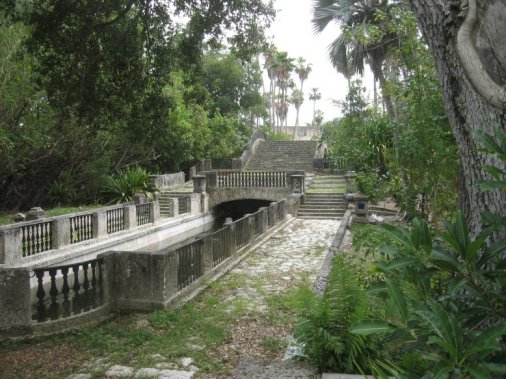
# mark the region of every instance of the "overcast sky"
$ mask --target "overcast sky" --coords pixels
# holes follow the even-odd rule
[[[313,15],[312,0],[275,0],[275,7],[277,11],[277,17],[267,35],[271,37],[274,43],[280,51],[287,51],[289,56],[296,59],[301,56],[305,58],[307,62],[312,64],[312,71],[304,84],[305,99],[300,111],[300,126],[312,122],[312,115],[313,103],[307,98],[312,87],[318,87],[323,97],[317,104],[316,108],[323,111],[325,122],[340,115],[340,109],[332,104],[332,99],[345,100],[347,85],[346,79],[333,68],[328,59],[328,45],[339,35],[339,27],[335,24],[329,24],[322,34],[315,35],[311,22]],[[288,116],[288,125],[295,125],[295,107],[291,107]],[[300,85],[298,77],[295,84]]]

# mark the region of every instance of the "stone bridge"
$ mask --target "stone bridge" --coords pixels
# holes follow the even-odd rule
[[[236,171],[211,171],[203,172],[199,175],[193,177],[194,187],[194,193],[209,193],[209,208],[213,208],[221,203],[238,200],[248,199],[278,201],[284,199],[289,199],[289,213],[294,213],[292,207],[300,198],[303,193],[304,187],[304,179],[305,175],[303,171],[283,172],[258,172]]]

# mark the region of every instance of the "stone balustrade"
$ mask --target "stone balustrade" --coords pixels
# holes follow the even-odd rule
[[[250,246],[260,240],[266,232],[287,218],[287,201],[283,200],[274,203],[225,226],[220,230],[174,250],[170,248],[154,253],[131,251],[111,251],[100,254],[94,259],[31,269],[27,267],[5,267],[0,270],[0,339],[7,337],[30,337],[60,332],[103,320],[111,315],[113,311],[130,310],[151,310],[176,305],[211,281],[216,274],[227,270],[239,261]],[[109,217],[111,231],[121,223],[128,224],[125,220],[137,222],[137,206],[128,206],[126,214],[121,217],[116,210]],[[95,211],[91,220],[92,237],[96,230],[107,233],[107,216],[102,215],[103,211]],[[57,219],[68,226],[70,217]],[[93,220],[102,220],[106,225],[94,225]],[[66,232],[67,243],[70,243],[70,232]],[[120,209],[112,206],[104,212]],[[88,221],[82,221],[87,226]]]
[[[101,239],[118,232],[134,229],[147,224],[155,224],[160,218],[160,210],[158,201],[134,205],[120,205],[101,208],[91,211],[74,213],[62,216],[52,217],[27,222],[23,222],[0,227],[0,264],[11,266],[27,263],[33,257],[43,253],[48,254],[56,250],[87,241]]]

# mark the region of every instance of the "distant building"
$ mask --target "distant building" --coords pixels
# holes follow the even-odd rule
[[[297,134],[294,138],[294,140],[312,140],[314,136],[318,137],[320,134],[320,129],[319,127],[309,126],[298,126],[297,129],[298,130]],[[295,126],[283,126],[282,128],[282,132],[291,136],[294,135],[294,130]]]

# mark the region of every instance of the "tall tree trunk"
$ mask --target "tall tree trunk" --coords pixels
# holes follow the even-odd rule
[[[502,59],[493,68],[487,67],[492,63],[490,57],[483,56],[485,49],[478,52],[481,58],[479,62],[467,62],[459,56],[462,44],[457,42],[458,31],[462,24],[467,24],[471,13],[466,15],[468,9],[463,9],[462,2],[455,0],[448,1],[432,0],[421,1],[410,0],[412,8],[416,14],[424,36],[435,58],[436,67],[443,92],[445,106],[460,152],[461,165],[459,197],[460,205],[467,217],[472,234],[476,236],[482,229],[481,214],[486,211],[506,215],[506,191],[479,191],[478,182],[488,179],[483,171],[484,165],[493,165],[502,167],[502,163],[487,154],[478,151],[480,146],[473,133],[479,130],[492,134],[492,125],[497,124],[506,131],[506,103],[492,105],[479,91],[480,84],[473,80],[473,73],[465,65],[474,63],[482,75],[498,67],[506,68],[505,53],[496,50],[505,47],[498,42],[493,33],[485,35],[478,45],[474,40],[471,44],[477,52],[476,46],[483,47],[483,43],[488,44],[494,58]],[[506,6],[503,0],[484,1],[468,0],[469,9],[478,4],[478,17],[481,24],[480,33],[487,33],[487,27],[498,29],[504,36],[504,20],[506,16]],[[504,73],[500,73],[498,81],[505,79]],[[481,38],[475,27],[473,35]],[[504,89],[504,81],[500,85]]]

